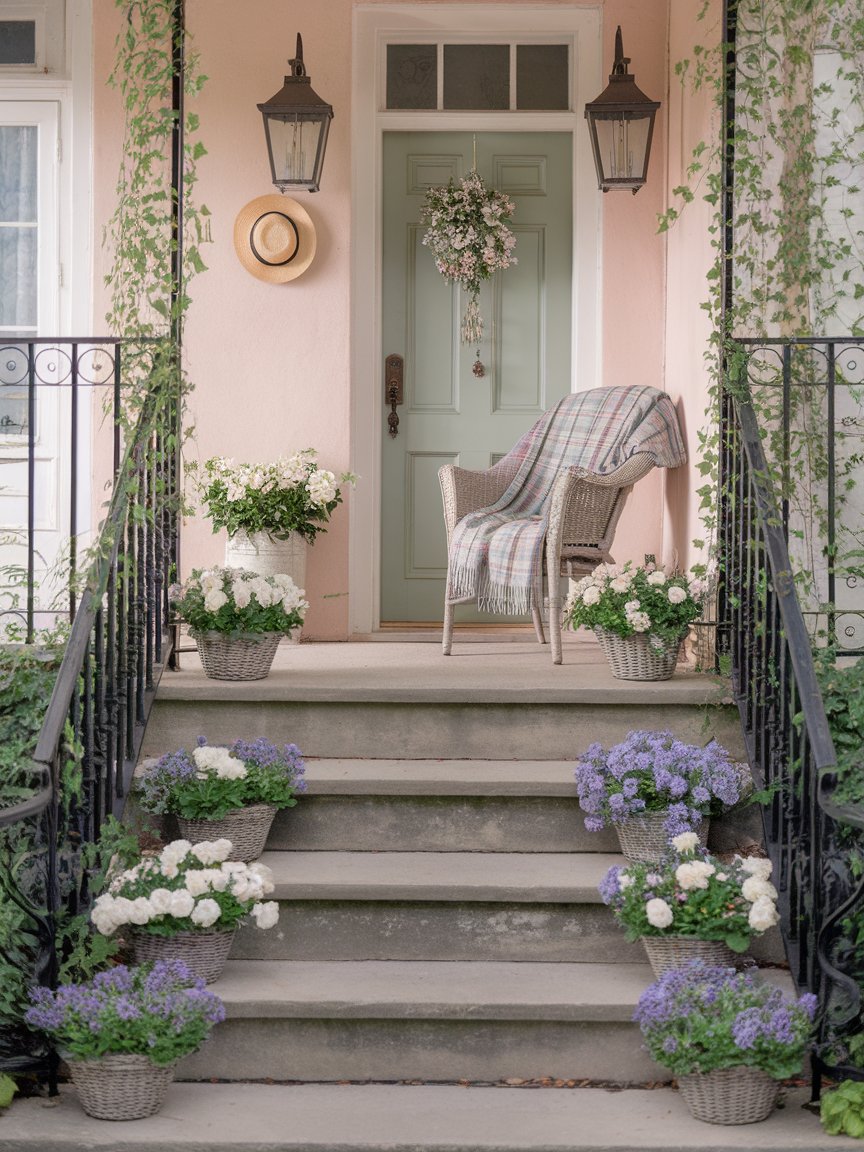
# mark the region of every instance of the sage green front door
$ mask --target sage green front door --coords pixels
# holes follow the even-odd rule
[[[404,358],[404,402],[398,409],[398,436],[383,434],[382,497],[381,621],[441,621],[446,573],[446,539],[437,471],[451,462],[470,469],[487,468],[508,451],[543,412],[571,390],[572,137],[563,133],[485,133],[474,138],[470,133],[391,133],[384,136],[382,381],[384,358],[395,353]],[[487,184],[510,195],[516,206],[511,225],[516,237],[516,263],[484,284],[479,301],[485,332],[478,351],[485,375],[472,372],[479,346],[460,343],[460,323],[466,300],[459,288],[446,283],[437,271],[431,251],[421,244],[426,227],[419,221],[427,188],[457,181],[471,170],[476,146],[476,168]],[[470,609],[460,609],[460,619],[472,618]],[[495,620],[477,613],[473,619]]]

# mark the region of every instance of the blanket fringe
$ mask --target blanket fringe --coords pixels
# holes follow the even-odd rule
[[[488,578],[488,573],[484,571],[478,588],[476,569],[463,565],[451,572],[450,581],[450,596],[456,600],[476,598],[478,607],[481,611],[507,615],[523,615],[531,612],[533,605],[533,585],[515,586],[491,583]]]

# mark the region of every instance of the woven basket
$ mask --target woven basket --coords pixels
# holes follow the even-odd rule
[[[206,840],[211,841],[223,838],[231,841],[233,848],[227,860],[249,862],[257,859],[263,851],[269,831],[277,811],[276,807],[264,803],[233,810],[220,820],[206,820],[177,818],[181,837],[195,843]]]
[[[174,1065],[157,1066],[144,1054],[109,1054],[98,1059],[85,1061],[67,1060],[68,1066],[83,1109],[91,1117],[106,1120],[132,1120],[154,1115],[161,1107],[174,1075]]]
[[[284,634],[279,632],[249,633],[231,636],[211,631],[194,635],[205,674],[209,678],[220,680],[241,681],[259,680],[268,676],[279,643]]]
[[[666,812],[650,812],[642,816],[629,818],[625,823],[615,825],[622,852],[631,862],[658,863],[669,850],[669,837],[665,827],[667,816]],[[707,816],[695,830],[703,847],[706,845],[711,820]]]
[[[674,673],[681,641],[686,632],[682,634],[677,643],[665,649],[658,649],[652,646],[645,635],[623,637],[596,627],[594,632],[607,659],[614,677],[625,680],[656,681],[669,679]]]
[[[668,936],[641,936],[654,975],[658,978],[668,971],[685,965],[691,961],[700,960],[707,965],[727,967],[738,967],[738,956],[721,941],[704,940],[693,937],[670,935]]]
[[[761,1069],[739,1066],[715,1070],[708,1073],[697,1073],[679,1077],[678,1087],[692,1115],[699,1120],[712,1124],[733,1125],[753,1123],[765,1120],[774,1109],[781,1085]]]
[[[213,930],[181,932],[169,937],[156,935],[134,928],[129,934],[136,964],[166,960],[179,960],[185,963],[195,975],[201,977],[209,984],[217,980],[221,974],[228,957],[236,930],[220,931]]]

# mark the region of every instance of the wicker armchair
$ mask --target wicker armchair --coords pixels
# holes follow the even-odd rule
[[[600,563],[611,562],[610,550],[619,517],[634,483],[655,467],[654,456],[647,451],[635,454],[613,471],[603,475],[576,468],[564,469],[557,478],[549,497],[549,513],[544,566],[548,582],[549,622],[554,664],[562,663],[560,575],[572,576],[586,574]],[[517,472],[520,462],[505,457],[487,471],[470,471],[450,464],[439,470],[449,548],[450,539],[455,526],[466,514],[495,503],[507,489]],[[471,601],[452,599],[448,580],[445,598],[443,652],[449,656],[452,646],[455,604]],[[539,643],[546,643],[542,617],[543,588],[538,588],[534,598],[533,621]]]

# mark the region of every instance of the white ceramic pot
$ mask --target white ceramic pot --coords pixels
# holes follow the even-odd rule
[[[298,588],[305,591],[306,585],[306,561],[308,542],[296,532],[291,532],[285,541],[273,538],[264,532],[248,533],[242,530],[226,540],[226,566],[242,568],[263,576],[289,574]],[[293,643],[299,640],[303,628],[292,631],[290,638]]]

